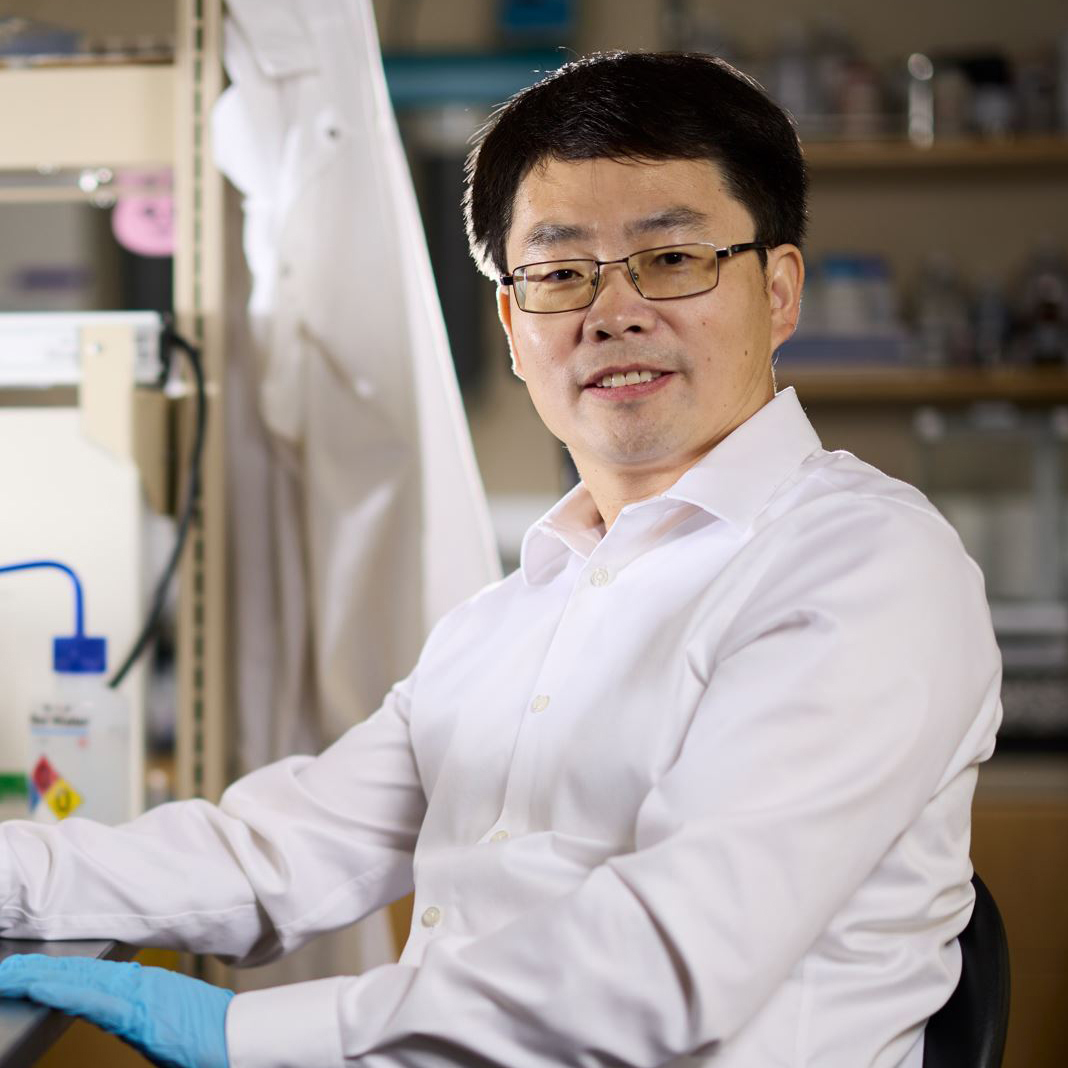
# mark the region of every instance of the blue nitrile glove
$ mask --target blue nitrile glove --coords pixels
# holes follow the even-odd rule
[[[128,1042],[157,1064],[169,1068],[229,1068],[225,1037],[225,1017],[233,992],[161,968],[75,957],[65,958],[31,954],[10,957],[0,962],[0,997],[23,997],[87,1019]]]

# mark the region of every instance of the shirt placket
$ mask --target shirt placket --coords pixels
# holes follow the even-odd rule
[[[576,669],[572,633],[577,615],[594,609],[590,601],[613,582],[616,571],[612,563],[616,550],[607,536],[580,565],[578,555],[572,561],[572,585],[551,642],[525,701],[525,710],[520,723],[500,815],[482,838],[487,843],[502,842],[528,827],[535,796],[538,766],[543,752],[550,751],[562,717],[569,717],[579,711],[569,707],[567,681]]]

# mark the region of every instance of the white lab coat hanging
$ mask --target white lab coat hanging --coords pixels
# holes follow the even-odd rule
[[[243,196],[245,256],[252,284],[246,316],[231,314],[228,425],[237,650],[238,770],[243,772],[293,752],[323,746],[373,711],[389,686],[409,670],[430,627],[441,614],[499,574],[488,514],[461,405],[414,194],[387,91],[369,0],[229,0],[224,62],[232,82],[212,116],[215,161]],[[288,971],[284,962],[252,985],[266,985],[374,965],[392,951],[380,928],[373,951],[349,939]]]

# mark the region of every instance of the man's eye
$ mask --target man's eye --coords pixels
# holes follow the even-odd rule
[[[544,280],[550,282],[570,282],[575,280],[578,276],[577,272],[573,269],[569,268],[562,268],[549,273]]]
[[[657,258],[656,265],[661,266],[678,266],[683,264],[693,258],[690,255],[684,252],[676,250],[661,253]]]

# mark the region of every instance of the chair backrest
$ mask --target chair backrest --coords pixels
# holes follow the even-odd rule
[[[972,917],[959,939],[962,952],[962,973],[957,987],[945,1005],[930,1018],[926,1027],[923,1068],[1001,1068],[1009,1015],[1010,981],[1008,949],[1003,923],[995,901],[977,873],[972,880],[976,896]]]

